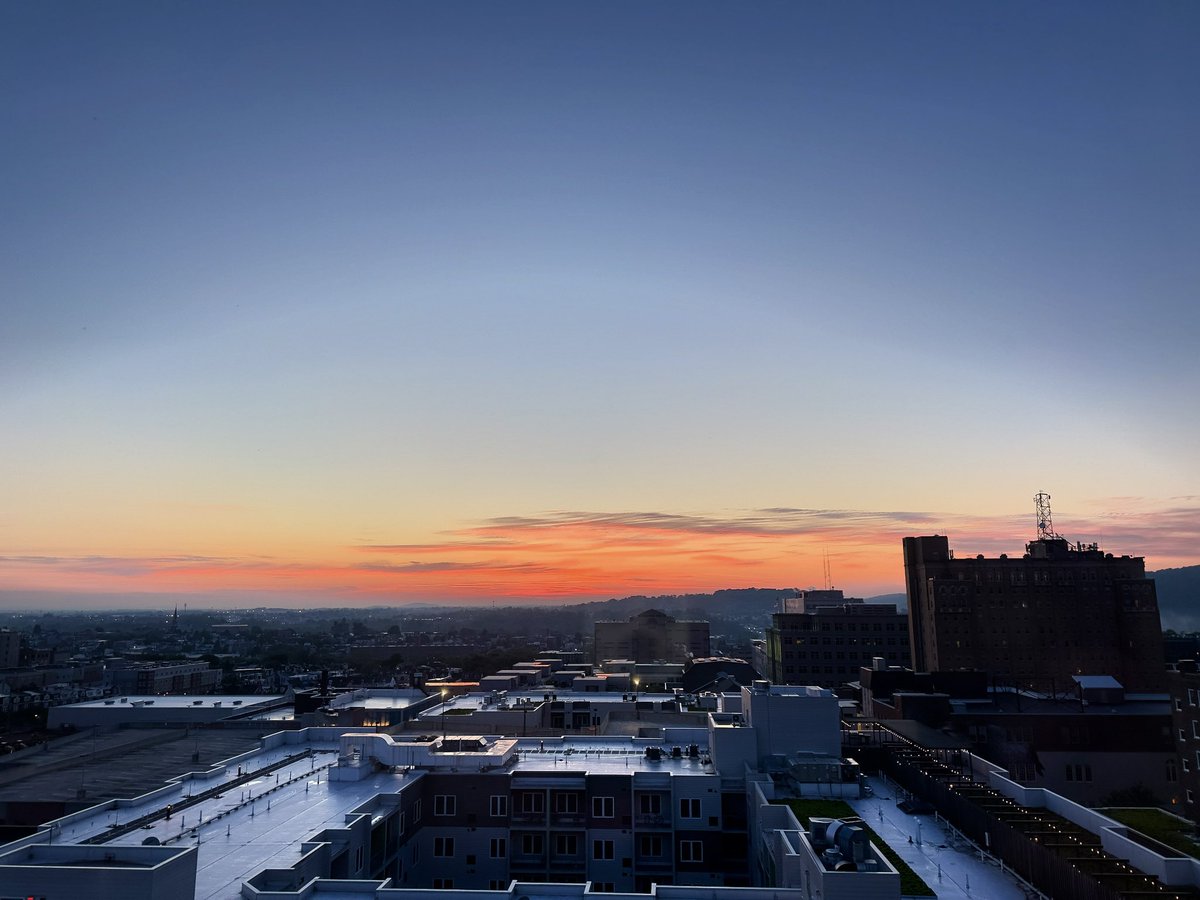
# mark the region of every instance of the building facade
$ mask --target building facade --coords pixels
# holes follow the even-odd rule
[[[1175,747],[1175,756],[1182,802],[1176,809],[1193,821],[1200,823],[1200,666],[1193,660],[1181,660],[1166,676],[1171,701],[1172,737]]]
[[[1154,580],[1145,576],[1144,558],[1106,554],[1094,545],[1072,544],[1058,536],[1031,541],[1023,557],[976,557],[956,559],[945,536],[906,537],[903,542],[912,662],[917,671],[979,669],[1015,685],[1052,693],[1068,689],[1074,675],[1112,675],[1130,692],[1162,691],[1165,683],[1161,628]]]
[[[20,663],[21,633],[3,627],[0,631],[0,669],[8,669],[17,667]]]
[[[639,663],[660,662],[686,663],[690,659],[710,656],[710,641],[709,622],[678,620],[658,610],[651,609],[630,617],[628,621],[596,621],[594,628],[595,659],[598,663],[607,660],[632,660]]]
[[[1026,786],[1044,788],[1088,806],[1157,804],[1178,810],[1182,795],[1180,770],[1171,733],[1171,706],[1165,698],[1131,700],[1111,677],[1075,676],[1070,689],[1055,696],[992,687],[985,673],[965,671],[919,673],[908,670],[863,670],[860,674],[863,716],[884,721],[909,720],[935,730],[939,735],[959,739],[964,748],[1006,769],[1012,779]],[[1193,705],[1191,715],[1200,716]]]
[[[150,664],[115,670],[112,674],[113,692],[148,696],[178,694],[204,694],[214,692],[220,687],[223,675],[221,670],[212,668],[208,662],[186,662]]]
[[[858,598],[845,598],[840,590],[802,592],[796,597],[785,600],[785,611],[773,614],[764,645],[767,671],[763,674],[774,683],[835,687],[856,679],[861,666],[871,666],[875,658],[882,658],[888,666],[909,666],[910,659],[907,615],[899,612],[894,604],[869,604]]]

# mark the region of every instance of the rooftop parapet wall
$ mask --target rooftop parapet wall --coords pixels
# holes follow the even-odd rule
[[[518,741],[513,739],[490,740],[481,736],[457,736],[452,739],[441,738],[422,742],[397,742],[390,735],[374,733],[349,733],[341,736],[338,767],[330,774],[336,780],[353,779],[352,771],[370,767],[438,769],[482,772],[506,766],[515,758]],[[473,745],[476,749],[462,749]]]
[[[1156,852],[1145,838],[1138,840],[1131,829],[1121,823],[1044,788],[1029,788],[1011,780],[1002,769],[989,772],[988,783],[992,788],[1026,808],[1043,808],[1099,836],[1104,850],[1168,885],[1200,887],[1200,860],[1172,852],[1164,846],[1163,853]]]

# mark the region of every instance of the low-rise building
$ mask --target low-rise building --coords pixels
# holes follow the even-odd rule
[[[594,658],[598,664],[607,660],[627,659],[640,663],[663,662],[685,663],[692,658],[710,656],[710,634],[709,623],[705,621],[678,620],[659,610],[651,609],[630,617],[627,621],[597,621],[594,626]]]

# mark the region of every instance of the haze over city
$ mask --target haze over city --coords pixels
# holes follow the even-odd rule
[[[3,215],[0,219],[0,601],[5,607],[151,605],[373,605],[410,602],[546,602],[823,583],[826,558],[835,584],[860,597],[902,589],[901,536],[949,532],[961,553],[1018,554],[1034,534],[1032,494],[1050,491],[1060,533],[1145,558],[1148,570],[1200,564],[1198,228],[1200,71],[1194,53],[1200,9],[1172,4],[533,4],[89,4],[45,2],[0,9]]]

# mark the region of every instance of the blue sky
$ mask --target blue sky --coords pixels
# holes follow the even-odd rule
[[[1091,535],[1099,517],[1198,506],[1197,333],[1200,69],[1194,59],[1200,12],[1193,4],[579,4],[26,3],[0,10],[5,215],[0,218],[0,422],[9,444],[0,471],[0,552],[11,556],[266,559],[323,572],[358,544],[432,543],[498,518],[574,511],[722,516],[769,508],[896,510],[999,517],[1021,514],[1044,488]],[[819,580],[822,550],[764,547],[754,572],[703,571],[713,588],[741,578]],[[1127,549],[1180,563],[1195,532],[1176,529]],[[863,588],[899,582],[899,548],[882,543],[878,562],[861,561]],[[15,588],[54,588],[43,567],[10,573]],[[666,558],[656,571],[664,587],[693,576]],[[637,586],[615,575],[604,591]]]

